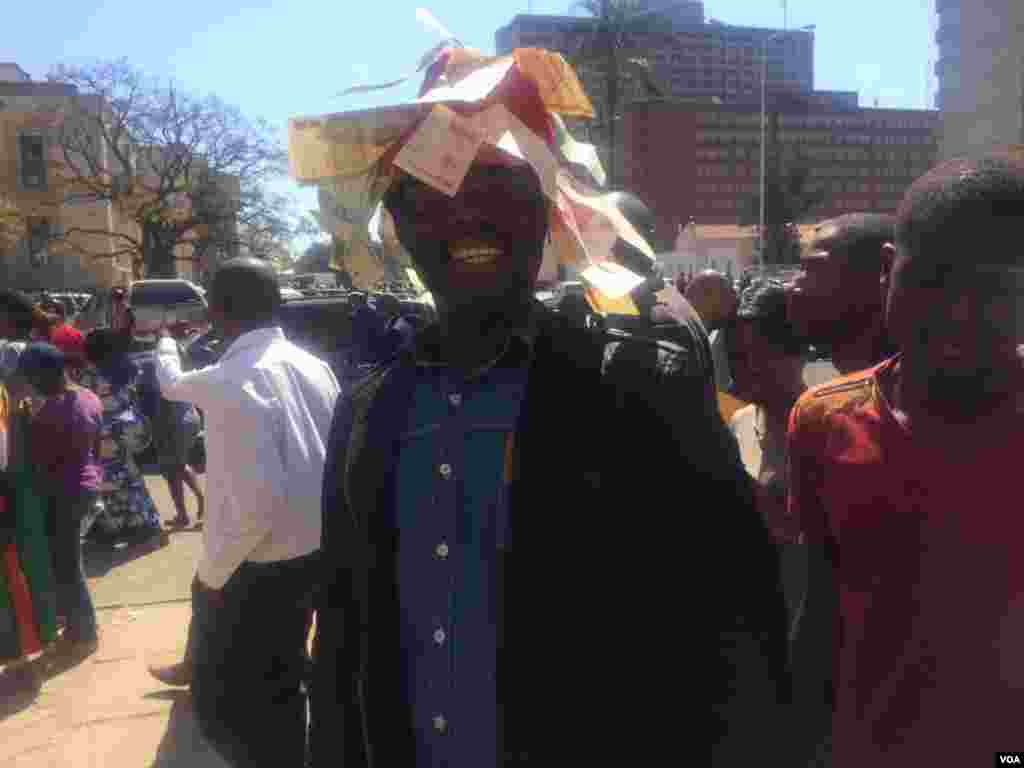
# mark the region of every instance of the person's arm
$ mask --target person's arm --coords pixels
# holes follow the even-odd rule
[[[269,533],[288,507],[285,488],[286,472],[284,421],[282,406],[262,371],[257,369],[233,399],[220,405],[221,415],[229,444],[228,455],[223,458],[228,466],[222,481],[236,505],[229,515],[218,516],[216,527],[208,527],[205,539],[205,551],[198,568],[198,575],[204,586],[219,590]]]
[[[356,547],[355,534],[345,492],[345,470],[353,421],[352,398],[346,397],[338,400],[328,437],[322,493],[321,583],[316,595],[316,634],[314,642],[314,678],[310,694],[311,705],[310,750],[312,768],[341,765],[363,768],[369,763],[363,749],[362,726],[357,707],[353,706],[355,680],[353,674],[358,668],[358,644],[361,633],[359,609],[353,594],[352,550]]]
[[[786,619],[776,547],[756,508],[754,484],[742,464],[737,442],[720,415],[710,365],[698,353],[700,338],[692,327],[697,346],[668,356],[651,397],[670,432],[673,455],[680,457],[680,465],[700,488],[692,497],[706,513],[694,512],[693,527],[730,562],[714,575],[714,587],[702,619],[718,652],[709,673],[715,734],[711,765],[725,765],[755,754],[774,754],[782,742],[778,729],[783,721],[788,690],[786,671]]]
[[[156,379],[163,397],[169,400],[191,402],[204,409],[216,407],[210,400],[213,393],[212,381],[219,371],[216,365],[194,371],[184,372],[177,343],[164,329],[154,354]]]
[[[100,430],[102,415],[102,406],[97,402],[89,402],[96,396],[82,387],[75,394],[76,400],[71,411],[69,428],[65,436],[67,450],[63,455],[72,457],[77,461],[82,456],[92,451],[97,444]]]

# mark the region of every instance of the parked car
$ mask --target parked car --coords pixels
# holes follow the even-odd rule
[[[337,374],[340,370],[341,355],[351,342],[351,311],[347,297],[325,297],[305,298],[285,300],[279,309],[279,322],[289,340],[329,363]],[[210,330],[188,344],[187,349],[190,364],[195,367],[201,367],[215,363],[224,351],[223,341],[214,330]]]
[[[153,279],[137,281],[131,284],[127,290],[127,306],[132,309],[135,319],[135,336],[138,341],[149,344],[154,343],[159,328],[165,325],[178,327],[183,338],[208,331],[207,306],[204,289],[187,280],[179,279]],[[106,289],[96,293],[76,319],[75,324],[84,334],[97,328],[108,327],[113,323],[113,289]]]

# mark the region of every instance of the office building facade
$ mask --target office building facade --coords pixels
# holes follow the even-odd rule
[[[938,23],[936,34],[939,56],[935,70],[939,83],[936,105],[942,112],[942,139],[939,154],[945,159],[1002,147],[1024,145],[1024,2],[1020,0],[935,0]]]
[[[702,225],[755,224],[749,217],[760,187],[760,105],[642,103],[638,102],[626,107],[623,119],[623,184],[649,202],[658,219],[658,235],[662,243],[671,242],[690,220]],[[810,213],[817,220],[856,211],[894,212],[908,185],[935,164],[938,147],[939,113],[931,110],[866,109],[848,106],[847,94],[840,94],[830,103],[820,91],[813,100],[775,100],[769,104],[766,126],[766,164],[770,175],[777,160],[783,174],[801,164],[810,170],[809,187],[822,195],[824,201]]]

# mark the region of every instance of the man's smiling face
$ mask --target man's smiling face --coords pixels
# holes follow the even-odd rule
[[[548,221],[548,210],[538,177],[531,167],[494,150],[484,149],[470,169],[456,195],[451,197],[403,173],[383,201],[393,218],[398,238],[412,257],[435,297],[449,307],[523,300],[531,294],[541,264]]]

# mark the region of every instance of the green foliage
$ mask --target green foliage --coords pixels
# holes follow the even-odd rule
[[[765,197],[764,264],[794,264],[799,262],[800,243],[797,225],[808,220],[813,211],[823,203],[826,196],[823,190],[815,186],[809,165],[803,157],[797,155],[790,163],[783,165],[775,155],[766,169],[764,189]],[[739,222],[740,226],[760,226],[760,193],[746,199],[746,204],[741,211]]]

